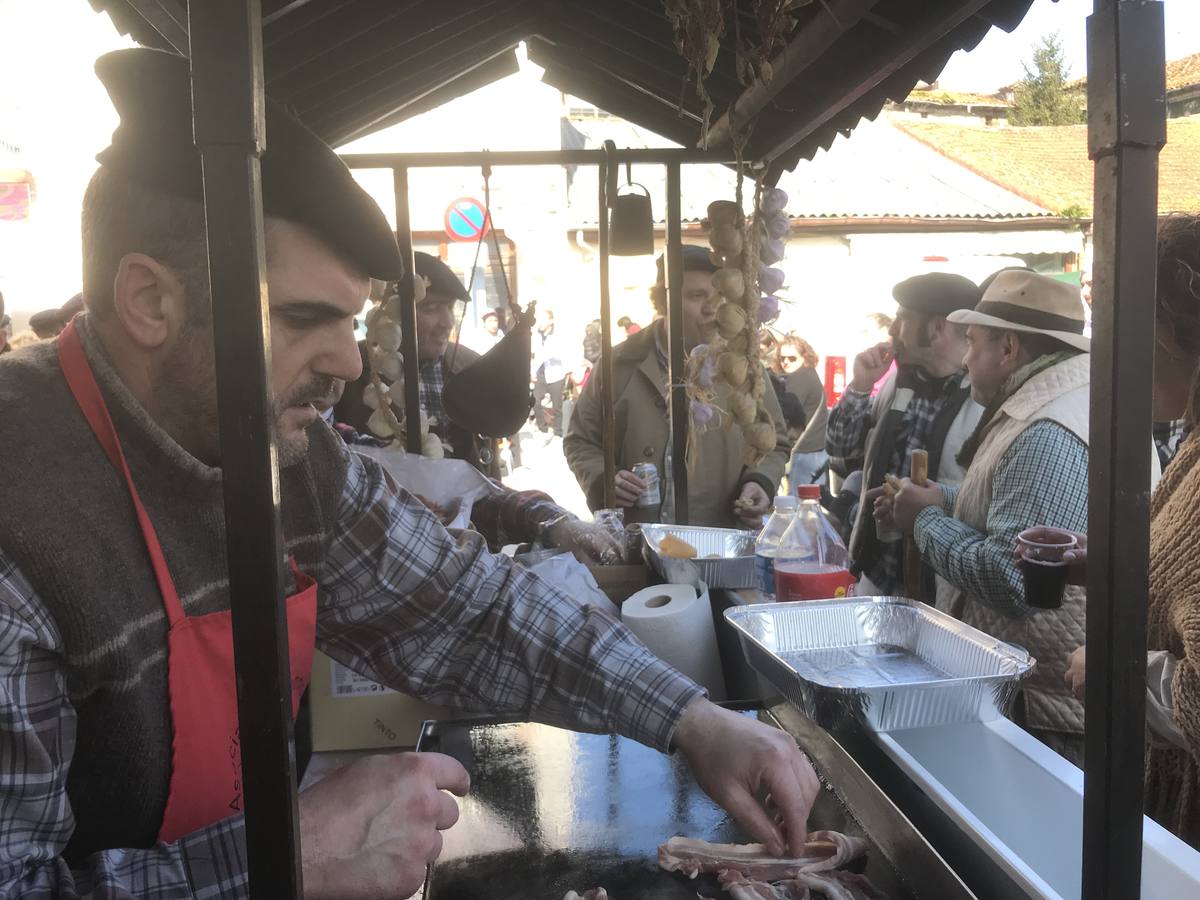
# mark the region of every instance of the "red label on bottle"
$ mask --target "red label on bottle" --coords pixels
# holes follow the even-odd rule
[[[836,566],[804,564],[790,566],[777,561],[775,569],[776,587],[776,599],[780,602],[807,600],[838,599],[850,595],[856,582],[848,569]]]

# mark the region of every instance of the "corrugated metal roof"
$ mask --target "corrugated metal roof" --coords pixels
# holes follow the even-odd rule
[[[1054,212],[998,185],[894,127],[885,116],[874,122],[862,122],[850,136],[836,139],[830,147],[801,162],[779,180],[779,186],[789,193],[788,211],[796,218],[848,217],[963,218],[1002,218],[1046,215]]]
[[[531,59],[545,68],[544,81],[689,147],[699,139],[702,104],[690,84],[660,0],[485,0],[471,3],[406,0],[263,0],[265,69],[268,93],[290,106],[303,121],[334,146],[421,112],[515,70],[514,47],[524,39]],[[788,51],[779,61],[792,77],[775,79],[746,147],[746,158],[776,160],[776,171],[793,166],[866,118],[873,119],[888,100],[902,100],[918,81],[934,81],[953,51],[974,47],[993,25],[1012,30],[1027,11],[1032,0],[832,0],[800,6]],[[186,0],[89,0],[94,9],[108,11],[119,30],[150,46],[186,46]],[[719,117],[744,95],[734,71],[733,30],[730,26],[707,86]],[[738,24],[743,33],[754,33],[754,19],[746,11]]]

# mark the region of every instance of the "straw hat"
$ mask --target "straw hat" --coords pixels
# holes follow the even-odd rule
[[[948,321],[959,324],[977,325],[1013,331],[1044,334],[1081,351],[1090,352],[1090,338],[1084,336],[1085,316],[1083,302],[1078,287],[1028,270],[1000,271],[973,310],[958,310],[947,315]]]

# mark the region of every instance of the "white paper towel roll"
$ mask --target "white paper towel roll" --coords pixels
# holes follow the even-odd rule
[[[707,586],[702,584],[699,592],[690,584],[664,584],[645,588],[624,601],[621,611],[622,621],[651,651],[707,689],[712,700],[725,699],[725,685],[716,638]]]

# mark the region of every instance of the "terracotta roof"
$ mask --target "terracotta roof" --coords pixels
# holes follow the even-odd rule
[[[1010,106],[1010,102],[999,96],[941,90],[922,90],[918,89],[909,94],[905,102],[923,102],[941,105],[979,106]]]
[[[1087,154],[1087,126],[987,128],[931,122],[896,122],[894,126],[985,178],[1043,208],[1059,213],[1076,206],[1091,216],[1094,171]],[[1168,143],[1160,155],[1159,208],[1161,212],[1179,211],[1200,212],[1200,169],[1195,162],[1200,158],[1200,115],[1168,120]]]
[[[1200,52],[1175,60],[1167,61],[1165,66],[1166,88],[1168,92],[1188,87],[1200,85]],[[1087,80],[1084,76],[1067,82],[1066,88],[1072,89],[1086,86]]]
[[[1181,59],[1168,62],[1166,66],[1166,87],[1168,91],[1172,91],[1191,86],[1200,85],[1200,52]]]

